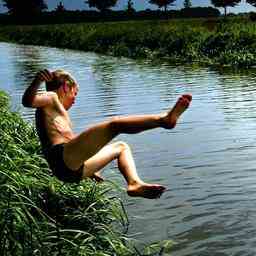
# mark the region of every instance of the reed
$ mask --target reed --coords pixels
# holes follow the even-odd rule
[[[219,19],[194,19],[158,21],[139,21],[117,22],[50,25],[32,26],[9,26],[0,28],[0,40],[4,40],[26,44],[42,45],[82,50],[133,58],[149,58],[153,60],[164,59],[176,63],[188,63],[195,62],[200,63],[246,67],[254,66],[256,62],[256,55],[255,51],[256,41],[256,24],[245,19],[235,19],[234,18],[225,20]]]
[[[8,96],[1,91],[0,96],[0,136],[1,140],[0,151],[0,225],[1,229],[0,242],[1,255],[132,255],[133,249],[128,247],[128,238],[123,235],[128,225],[128,220],[120,200],[116,197],[108,197],[107,192],[111,189],[110,185],[96,185],[93,181],[87,180],[78,185],[64,184],[51,176],[47,164],[41,156],[39,143],[33,126],[23,121],[17,113],[10,112],[8,108]],[[123,232],[113,228],[113,222],[124,228]]]

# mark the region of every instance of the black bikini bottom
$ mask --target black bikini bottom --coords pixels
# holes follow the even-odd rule
[[[45,151],[45,153],[46,159],[54,175],[60,180],[66,182],[75,183],[79,183],[82,179],[84,165],[82,165],[79,169],[74,171],[67,167],[64,161],[63,156],[64,146],[64,142],[63,144],[59,144],[53,145]]]

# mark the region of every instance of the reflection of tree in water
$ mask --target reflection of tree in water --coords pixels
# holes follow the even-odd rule
[[[96,83],[96,88],[100,91],[96,94],[100,97],[101,97],[100,102],[101,104],[102,102],[103,114],[105,111],[106,115],[111,115],[117,111],[117,98],[116,85],[115,73],[118,63],[115,62],[117,61],[112,61],[111,58],[106,58],[106,59],[101,57],[96,59],[92,66],[92,68]]]
[[[198,87],[199,85],[202,94],[204,90],[206,94],[208,90],[207,86],[200,86],[204,84],[208,84],[209,77],[208,70],[198,66],[199,65],[187,65],[189,66],[181,65],[163,65],[156,71],[163,81],[161,84],[161,90],[159,90],[161,94],[161,99],[169,103],[171,99],[171,101],[176,101],[179,96],[185,93],[198,94]]]
[[[14,73],[15,85],[20,91],[21,87],[25,89],[34,77],[35,73],[36,73],[40,70],[46,68],[45,63],[40,54],[41,49],[36,47],[30,46],[32,47],[24,46],[17,46],[14,48],[14,52],[13,56],[18,58],[13,58]]]
[[[230,67],[212,67],[209,69],[223,76],[227,75],[231,76],[235,75],[236,76],[247,77],[255,77],[256,71],[255,69],[246,69]]]
[[[219,97],[218,101],[222,109],[224,114],[227,119],[254,118],[256,117],[256,86],[255,88],[256,80],[256,70],[244,69],[236,70],[229,68],[223,68],[215,70],[220,74],[219,78],[219,82],[221,90],[217,97]]]

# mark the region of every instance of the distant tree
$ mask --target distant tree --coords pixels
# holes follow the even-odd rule
[[[184,0],[184,8],[191,8],[192,6],[191,0]]]
[[[47,5],[45,4],[44,0],[27,0],[23,1],[19,0],[1,0],[4,2],[4,6],[7,7],[9,11],[8,10],[9,14],[10,14],[16,17],[23,18],[23,17],[26,18],[33,16],[34,16],[40,13],[45,9],[47,9]]]
[[[256,6],[256,0],[246,0],[246,2],[254,6],[255,8]]]
[[[131,1],[133,0],[128,0],[127,7],[127,12],[130,13],[130,14],[135,12],[135,10],[133,6],[135,4]]]
[[[110,8],[115,6],[118,0],[88,0],[84,2],[89,5],[90,8],[94,7],[101,11],[102,12],[103,12],[109,9]]]
[[[216,7],[220,7],[224,8],[224,14],[226,17],[227,13],[227,7],[233,7],[237,5],[237,4],[241,2],[241,0],[211,0],[212,4]]]
[[[170,5],[173,5],[173,2],[177,1],[175,0],[149,0],[149,3],[152,4],[156,5],[160,8],[164,7],[165,12],[167,11],[167,7]]]
[[[60,1],[55,10],[57,12],[61,12],[65,11],[65,8],[62,2],[63,1]]]
[[[192,7],[190,8],[184,8],[180,10],[180,13],[181,17],[188,18],[192,18],[209,17],[218,17],[222,14],[220,12],[217,8],[209,7]],[[207,20],[205,23],[209,29],[213,29],[211,28],[216,26],[215,21]]]

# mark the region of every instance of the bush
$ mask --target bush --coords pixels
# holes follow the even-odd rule
[[[28,44],[38,44],[57,47],[82,50],[128,57],[135,58],[152,58],[152,56],[161,56],[188,63],[196,61],[200,61],[219,64],[218,60],[223,59],[231,65],[236,65],[232,56],[239,54],[244,54],[252,60],[244,62],[246,68],[250,63],[254,63],[254,59],[255,55],[253,51],[256,45],[256,25],[252,23],[246,23],[245,19],[231,18],[223,20],[190,19],[166,21],[148,21],[140,22],[136,21],[113,23],[98,23],[40,26],[13,26],[0,28],[0,38],[5,38],[5,40]],[[241,67],[243,62],[239,62]]]

